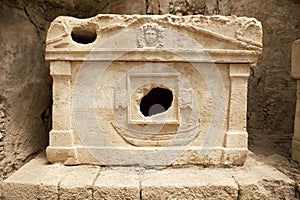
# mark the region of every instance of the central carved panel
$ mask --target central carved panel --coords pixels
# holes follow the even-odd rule
[[[157,87],[152,89],[141,99],[140,104],[140,110],[143,115],[143,116],[147,117],[148,116],[152,117],[151,116],[163,113],[167,111],[170,107],[173,101],[173,95],[171,90],[163,88]]]
[[[199,114],[197,104],[192,110],[192,99],[197,97],[193,94],[188,80],[175,70],[167,65],[160,63],[153,63],[149,64],[144,64],[129,71],[125,77],[121,78],[118,82],[114,97],[115,106],[114,111],[117,120],[112,123],[115,129],[124,140],[130,144],[136,146],[176,146],[185,145],[192,141],[200,132],[199,125]]]

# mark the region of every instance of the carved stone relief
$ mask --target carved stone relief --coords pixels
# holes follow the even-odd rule
[[[118,109],[119,107],[124,108],[128,107],[127,106],[127,91],[125,90],[116,90],[115,93],[115,109]]]
[[[149,47],[156,48],[161,48],[164,46],[163,41],[164,37],[163,28],[158,25],[159,24],[153,23],[147,23],[139,27],[139,30],[137,40],[138,44],[138,48],[145,48]]]
[[[156,63],[158,64],[146,64],[134,69],[127,74],[126,78],[120,80],[117,88],[122,88],[123,85],[127,85],[128,99],[126,107],[123,104],[122,108],[127,108],[127,111],[121,110],[116,106],[114,112],[119,119],[112,123],[115,130],[119,133],[122,138],[130,144],[136,146],[176,146],[188,144],[199,134],[199,116],[197,116],[198,110],[196,105],[192,111],[192,98],[196,98],[192,93],[191,88],[184,88],[189,85],[189,81],[185,79],[182,75],[175,70],[165,65]],[[159,96],[152,96],[152,106],[148,107],[150,115],[145,115],[142,110],[142,100],[152,91],[161,89],[162,93],[155,93]],[[117,105],[126,103],[122,99],[126,95],[126,91],[120,89],[115,92],[122,95],[115,95],[115,101]],[[171,103],[168,108],[163,107],[167,97],[164,93],[168,91],[171,95]],[[151,115],[151,109],[155,114]],[[188,111],[183,111],[189,107]]]
[[[181,88],[179,92],[179,104],[182,109],[183,107],[183,109],[188,107],[188,108],[192,109],[192,91],[191,89]]]
[[[250,65],[254,64],[261,51],[262,36],[260,23],[254,19],[218,16],[188,16],[182,17],[167,15],[155,16],[123,15],[99,15],[90,19],[77,19],[70,17],[58,17],[50,27],[47,40],[46,59],[50,61],[51,74],[53,78],[53,128],[50,134],[50,144],[47,150],[47,157],[50,162],[63,162],[67,164],[137,165],[173,165],[192,164],[215,165],[240,165],[244,163],[248,152],[247,145],[246,117],[247,103],[247,83]]]

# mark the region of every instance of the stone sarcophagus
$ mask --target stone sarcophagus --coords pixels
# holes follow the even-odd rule
[[[246,111],[247,107],[247,82],[251,65],[255,65],[262,48],[262,34],[260,22],[252,18],[213,16],[190,16],[180,17],[169,15],[156,16],[122,15],[99,15],[88,19],[78,19],[70,17],[58,17],[50,26],[47,37],[46,60],[50,61],[50,71],[53,78],[53,125],[50,135],[50,141],[47,151],[47,157],[50,162],[63,162],[67,165],[80,164],[121,165],[174,165],[191,164],[214,165],[240,165],[244,163],[247,153]]]

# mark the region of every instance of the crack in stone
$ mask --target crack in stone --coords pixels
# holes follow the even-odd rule
[[[145,0],[146,9],[145,7],[146,11],[146,14],[148,14],[149,2],[149,0]]]
[[[300,199],[300,185],[296,183],[295,184],[295,197],[298,199]]]
[[[142,200],[142,178],[144,173],[144,169],[140,168],[139,169],[139,174],[138,172],[139,180],[139,199]]]
[[[240,185],[236,178],[235,178],[233,174],[232,177],[234,180],[238,187],[238,193],[237,200],[240,200],[241,198],[241,192]]]
[[[216,5],[216,9],[218,16],[220,12],[220,10],[219,1],[221,0],[217,0]]]
[[[100,175],[102,170],[101,171],[101,167],[100,167],[98,172],[95,178],[92,183],[92,200],[94,200],[95,184],[96,181]]]
[[[37,34],[37,35],[39,39],[40,40],[41,40],[40,36],[39,32],[40,33],[39,29],[40,29],[38,26],[33,20],[30,16],[30,15],[27,9],[28,5],[26,5],[23,10],[24,10],[24,12],[30,23],[35,27]]]
[[[68,174],[66,173],[61,179],[58,183],[57,188],[58,196],[58,200],[60,200],[61,192],[60,194],[61,190],[61,185],[62,181],[66,178]]]

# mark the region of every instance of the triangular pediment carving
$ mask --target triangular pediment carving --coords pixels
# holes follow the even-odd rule
[[[155,52],[166,51],[177,52],[184,51],[199,52],[203,51],[215,54],[219,54],[221,52],[238,54],[238,51],[244,51],[243,55],[248,54],[255,55],[260,54],[262,47],[262,34],[260,22],[252,18],[248,18],[232,16],[228,17],[220,16],[193,16],[179,17],[171,15],[153,16],[152,17],[146,16],[118,15],[99,15],[88,19],[78,19],[71,17],[58,17],[51,25],[48,32],[47,41],[46,55],[62,52],[68,52],[69,54],[73,52],[80,52],[82,57],[92,52],[99,51],[98,52],[131,51],[136,51]],[[52,59],[53,56],[48,58]]]

